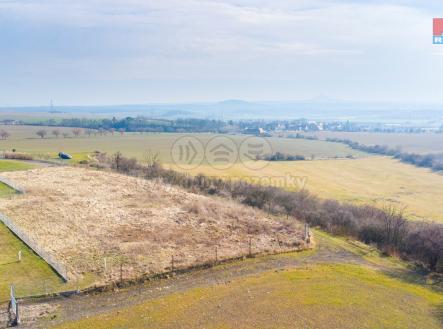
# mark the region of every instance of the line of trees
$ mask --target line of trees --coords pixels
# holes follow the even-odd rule
[[[303,161],[307,159],[302,155],[295,155],[287,154],[280,152],[276,152],[274,153],[269,155],[265,155],[263,158],[263,160],[270,161]]]
[[[47,126],[72,127],[102,131],[111,131],[144,132],[220,132],[226,125],[226,123],[218,120],[200,119],[180,119],[172,120],[152,119],[143,117],[128,117],[121,119],[114,118],[110,119],[69,118],[65,118],[60,120],[51,119],[47,120],[42,120],[38,122],[32,122],[31,125],[40,126]]]
[[[90,129],[74,128],[70,131],[74,137],[78,137],[83,134],[88,136],[88,137],[100,135],[101,136],[109,134],[114,135],[117,131],[121,136],[125,133],[124,129],[115,130],[115,129],[106,130],[102,129],[94,130],[96,129]],[[67,139],[71,134],[66,130],[57,129],[52,129],[51,134],[56,138],[60,138],[58,137],[62,136]],[[48,134],[48,130],[44,129],[40,129],[36,131],[36,135],[41,138],[45,138]],[[0,135],[1,137],[1,132]]]
[[[374,154],[378,154],[391,156],[405,163],[411,164],[420,167],[424,167],[429,168],[435,171],[443,171],[443,154],[418,154],[412,153],[402,152],[400,148],[390,148],[385,145],[376,145],[370,146],[361,144],[357,142],[347,139],[331,138],[327,138],[327,141],[334,142],[343,143],[354,149]]]
[[[126,174],[143,177],[147,179],[160,179],[167,183],[180,186],[195,192],[200,192],[211,195],[217,195],[234,199],[242,203],[274,213],[284,214],[288,217],[292,216],[313,226],[317,226],[330,233],[352,237],[369,244],[374,244],[381,250],[388,254],[400,256],[417,261],[433,271],[443,272],[443,225],[432,222],[407,221],[402,210],[391,206],[381,209],[371,206],[358,206],[331,200],[321,199],[304,190],[292,192],[272,187],[261,186],[239,181],[232,181],[209,177],[202,175],[193,176],[161,167],[157,156],[148,157],[148,165],[140,165],[136,159],[128,159],[118,153],[112,156],[97,154],[98,166],[107,167]]]

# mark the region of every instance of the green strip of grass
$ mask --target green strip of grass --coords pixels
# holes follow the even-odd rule
[[[35,168],[35,166],[31,164],[25,162],[12,160],[0,160],[0,172],[9,171],[27,170]]]
[[[0,198],[3,198],[8,197],[12,195],[16,194],[16,191],[7,185],[3,183],[0,182]]]
[[[9,285],[14,284],[18,296],[25,296],[43,294],[47,291],[51,292],[59,290],[63,287],[64,283],[44,260],[39,257],[11,232],[4,224],[0,223],[0,302],[7,301],[9,294]],[[22,250],[22,260],[18,263],[18,252]]]
[[[182,293],[177,293],[132,307],[122,308],[116,311],[60,326],[60,328],[241,328],[400,328],[440,328],[440,321],[435,314],[436,307],[443,303],[442,295],[420,286],[394,279],[377,271],[356,265],[333,265],[323,264],[300,269],[265,273],[261,275],[237,280],[230,283],[195,289]]]

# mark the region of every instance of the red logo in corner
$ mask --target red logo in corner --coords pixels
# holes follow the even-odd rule
[[[433,21],[433,35],[436,36],[442,36],[443,34],[443,18],[434,18]]]
[[[443,18],[434,18],[433,21],[433,43],[436,44],[443,44]]]

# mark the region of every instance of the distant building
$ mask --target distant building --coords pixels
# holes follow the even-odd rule
[[[254,135],[258,136],[267,137],[273,136],[263,128],[259,127],[260,128],[245,128],[243,131],[244,134]]]

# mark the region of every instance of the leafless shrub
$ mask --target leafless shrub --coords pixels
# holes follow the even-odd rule
[[[33,160],[33,156],[29,154],[17,153],[11,152],[10,154],[9,152],[4,154],[4,158],[7,159],[24,160]]]
[[[2,129],[1,131],[0,129],[0,135],[1,139],[5,140],[9,138],[10,136],[10,134],[6,131]]]
[[[36,134],[38,136],[43,139],[47,134],[47,130],[41,129],[37,131]]]
[[[73,130],[72,128],[72,132],[75,137],[79,137],[82,132],[82,129],[78,128],[74,128]]]
[[[61,133],[60,129],[54,129],[53,131],[52,129],[52,134],[57,138],[59,137]]]
[[[358,206],[331,200],[322,200],[312,195],[305,190],[297,192],[291,192],[271,187],[266,187],[239,181],[227,181],[212,178],[202,175],[192,176],[172,170],[162,168],[156,161],[147,166],[140,166],[135,159],[126,159],[118,152],[112,158],[106,157],[103,161],[110,163],[112,168],[122,172],[139,175],[151,179],[160,179],[167,183],[180,186],[198,192],[227,197],[256,208],[265,209],[270,213],[285,214],[287,218],[293,216],[314,226],[318,226],[330,233],[351,236],[369,244],[375,243],[379,248],[391,254],[396,254],[414,259],[426,265],[432,270],[441,271],[443,235],[443,225],[436,223],[425,225],[406,220],[403,209],[398,209],[393,206],[386,206],[383,210],[370,206]],[[195,204],[188,209],[197,214],[203,214],[211,209],[206,206]],[[254,231],[265,229],[251,226],[249,230]]]

